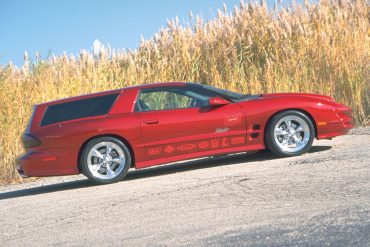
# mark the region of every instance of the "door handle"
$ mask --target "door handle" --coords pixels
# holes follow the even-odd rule
[[[152,120],[146,120],[145,123],[149,125],[158,124],[159,123],[158,120],[154,119]]]

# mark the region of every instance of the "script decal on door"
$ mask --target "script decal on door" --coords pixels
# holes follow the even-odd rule
[[[242,115],[240,114],[237,114],[233,115],[226,115],[225,118],[225,126],[229,127],[238,125],[240,124],[242,119]]]

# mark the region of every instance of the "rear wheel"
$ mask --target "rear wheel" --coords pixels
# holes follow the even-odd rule
[[[315,134],[315,130],[312,121],[304,114],[298,111],[287,111],[276,114],[271,120],[268,125],[266,131],[265,141],[268,148],[274,153],[279,156],[286,157],[292,156],[296,156],[307,152],[311,148],[314,138]]]
[[[129,151],[127,147],[124,143],[117,139],[112,137],[99,137],[90,141],[89,141],[82,151],[80,161],[82,173],[95,183],[102,184],[112,183],[117,182],[123,179],[127,172],[131,164],[131,156]]]

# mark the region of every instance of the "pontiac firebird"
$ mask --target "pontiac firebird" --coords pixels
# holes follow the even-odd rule
[[[296,93],[283,93],[252,95],[245,95],[196,83],[157,83],[130,87],[122,89],[74,97],[36,105],[29,124],[22,138],[26,153],[18,158],[17,169],[21,176],[50,176],[69,175],[82,173],[94,182],[102,184],[116,182],[124,178],[131,166],[138,169],[156,165],[203,157],[267,149],[279,156],[286,157],[300,155],[307,152],[311,147],[314,139],[328,139],[345,134],[352,128],[352,112],[350,108],[337,102],[331,97],[316,94]]]

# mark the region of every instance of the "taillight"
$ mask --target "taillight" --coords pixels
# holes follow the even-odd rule
[[[34,147],[41,145],[41,141],[36,137],[30,134],[26,133],[24,133],[22,137],[22,140],[24,148],[26,149]]]

